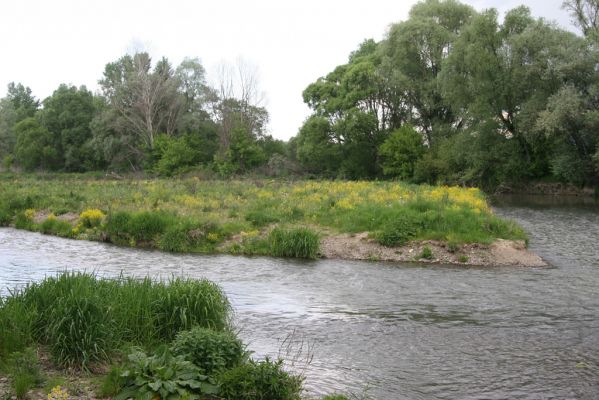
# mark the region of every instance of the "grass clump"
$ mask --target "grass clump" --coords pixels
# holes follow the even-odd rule
[[[277,227],[271,231],[268,238],[272,254],[279,257],[288,257],[313,259],[317,258],[319,250],[319,236],[314,232],[306,228],[285,229]]]
[[[50,214],[47,219],[42,222],[39,229],[42,233],[54,235],[62,237],[73,237],[73,230],[71,225],[69,222],[57,219],[54,214]]]
[[[225,331],[219,332],[207,328],[195,327],[190,330],[180,332],[172,343],[171,348],[174,354],[183,356],[186,360],[190,361],[200,368],[203,374],[211,375],[218,372],[230,369],[242,363],[247,358],[247,353],[241,341],[233,333]]]
[[[425,259],[430,260],[434,258],[431,248],[428,246],[424,246],[424,247],[421,252],[421,253],[418,258],[421,259]]]
[[[154,281],[150,279],[136,280],[131,278],[111,279],[100,279],[91,274],[79,273],[65,273],[55,277],[50,277],[39,283],[30,284],[22,290],[14,293],[0,303],[0,349],[5,354],[20,350],[33,342],[47,346],[55,362],[61,366],[87,369],[95,362],[109,360],[113,350],[127,344],[150,346],[172,340],[178,332],[197,325],[222,331],[229,326],[230,305],[221,289],[213,283],[205,280],[172,279],[168,282]]]
[[[220,385],[220,396],[226,399],[245,400],[260,400],[264,399],[275,400],[299,400],[302,387],[302,380],[300,377],[291,375],[283,369],[282,360],[272,361],[268,358],[263,361],[256,361],[250,360],[249,362],[224,372],[219,376],[218,381]]]
[[[390,247],[404,244],[418,236],[422,229],[422,223],[420,215],[413,213],[404,213],[406,214],[401,214],[384,225],[382,230],[375,235],[377,241],[382,245]]]

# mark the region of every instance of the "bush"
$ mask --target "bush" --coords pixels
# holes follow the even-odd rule
[[[34,226],[33,221],[33,215],[35,210],[31,209],[27,209],[27,210],[17,213],[15,220],[15,228],[20,229],[29,230],[33,230]]]
[[[161,250],[172,252],[188,252],[195,249],[206,250],[211,250],[222,238],[221,230],[216,224],[210,223],[199,224],[188,221],[182,220],[167,227],[165,231],[160,237],[157,244]]]
[[[133,245],[140,243],[150,243],[157,239],[157,237],[165,231],[169,225],[173,224],[173,217],[164,213],[154,212],[143,212],[137,213],[121,212],[117,212],[109,216],[106,226],[106,230],[111,240],[115,243]]]
[[[72,227],[70,223],[66,221],[58,220],[52,213],[40,226],[40,231],[45,234],[56,235],[62,237],[73,237]]]
[[[210,382],[207,376],[200,374],[200,370],[190,362],[185,360],[182,356],[174,356],[164,347],[156,355],[150,356],[139,350],[132,353],[128,356],[129,364],[121,376],[125,379],[124,389],[113,400],[125,400],[130,398],[143,399],[167,399],[197,398],[197,396],[191,397],[194,393],[213,394],[218,393],[218,387]]]
[[[225,331],[221,332],[214,331],[210,329],[198,327],[195,327],[190,330],[180,332],[172,343],[171,348],[174,354],[184,356],[186,360],[190,361],[200,368],[203,373],[208,375],[228,369],[230,369],[240,364],[246,358],[247,354],[241,341],[233,333]]]
[[[102,222],[106,215],[100,210],[96,209],[87,209],[81,213],[79,217],[79,221],[82,226],[86,228],[91,228],[98,227]]]
[[[433,258],[433,254],[431,249],[429,246],[425,246],[422,250],[421,254],[419,255],[419,259],[425,259],[429,260]]]
[[[131,220],[131,214],[127,212],[116,212],[109,215],[107,220],[106,229],[108,235],[110,240],[111,241],[116,244],[129,244],[129,237],[128,233]]]
[[[270,232],[269,237],[269,241],[272,254],[278,257],[287,257],[316,259],[319,251],[319,238],[317,234],[306,228],[301,228],[286,230],[277,227]]]
[[[382,245],[390,247],[398,245],[402,245],[415,238],[421,232],[422,224],[419,215],[406,213],[396,217],[383,226],[382,230],[376,234],[376,240]]]
[[[234,400],[261,400],[265,399],[274,400],[299,400],[302,387],[302,378],[294,376],[283,370],[282,359],[274,362],[267,358],[263,361],[258,362],[251,360],[247,363],[226,371],[220,375],[218,381],[220,385],[220,396],[225,399]]]
[[[6,208],[0,207],[0,226],[8,226],[10,223],[12,219],[12,213],[8,210]]]

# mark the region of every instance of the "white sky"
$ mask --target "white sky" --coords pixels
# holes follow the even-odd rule
[[[366,38],[382,39],[389,24],[406,19],[410,8],[417,1],[383,0],[297,0],[293,2],[280,0],[217,0],[207,1],[163,0],[114,0],[92,1],[70,0],[0,0],[0,98],[6,94],[6,86],[10,81],[20,82],[32,89],[36,97],[42,99],[48,96],[62,83],[84,85],[95,91],[106,63],[116,60],[128,51],[142,47],[156,59],[165,55],[175,67],[185,57],[199,57],[207,70],[209,79],[215,75],[216,67],[224,61],[233,62],[240,56],[259,68],[261,88],[266,94],[266,106],[271,115],[270,134],[284,140],[294,135],[310,111],[302,102],[301,92],[307,85],[346,61],[349,54]],[[562,27],[569,27],[569,16],[560,8],[562,0],[464,0],[479,10],[495,6],[502,12],[522,4],[529,5],[534,15],[557,21]]]

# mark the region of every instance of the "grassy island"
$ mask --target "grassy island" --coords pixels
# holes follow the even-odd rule
[[[450,250],[457,250],[468,244],[491,244],[497,239],[526,240],[526,233],[514,223],[497,217],[490,208],[483,193],[476,188],[418,185],[395,182],[246,180],[206,181],[194,177],[178,179],[109,179],[97,176],[65,174],[49,175],[3,175],[0,190],[0,224],[77,239],[104,241],[124,246],[154,248],[172,252],[217,253],[313,258],[321,257],[321,243],[330,238],[361,235],[363,239],[387,248],[431,241],[442,244]]]

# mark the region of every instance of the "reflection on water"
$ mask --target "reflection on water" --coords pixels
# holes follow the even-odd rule
[[[82,269],[109,276],[123,272],[136,276],[168,277],[174,275],[205,277],[217,282],[225,289],[236,311],[236,322],[243,337],[258,356],[284,354],[290,339],[295,346],[312,345],[313,361],[305,370],[310,394],[338,391],[364,392],[376,399],[599,399],[599,249],[599,212],[587,206],[526,207],[516,201],[503,199],[498,209],[499,214],[518,220],[531,234],[531,248],[553,264],[548,268],[472,268],[335,261],[300,262],[265,258],[177,255],[120,248],[103,244],[68,240],[10,229],[0,229],[0,286],[3,290],[68,269]],[[297,368],[305,367],[299,356]]]

